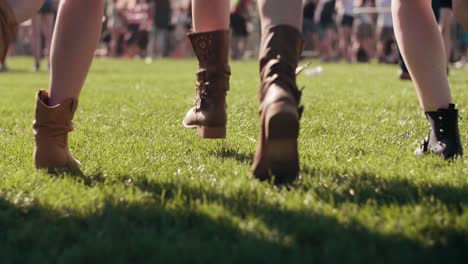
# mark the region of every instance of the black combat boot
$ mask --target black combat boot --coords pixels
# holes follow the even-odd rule
[[[432,112],[427,112],[425,113],[431,127],[427,138],[425,138],[420,146],[415,151],[415,155],[420,156],[426,153],[430,153],[441,156],[446,160],[463,156],[463,149],[460,138],[458,124],[458,110],[456,109],[454,104],[450,104],[448,109],[442,109]]]

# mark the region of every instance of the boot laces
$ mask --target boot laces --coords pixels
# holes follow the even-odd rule
[[[210,82],[204,80],[200,80],[196,82],[196,89],[195,104],[194,102],[196,112],[198,112],[201,110],[202,106],[202,102],[204,101],[208,94],[207,89],[210,84]]]

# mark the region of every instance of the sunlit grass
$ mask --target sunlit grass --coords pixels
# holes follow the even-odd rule
[[[83,162],[83,177],[64,176],[56,177],[35,171],[32,160],[33,139],[31,130],[35,90],[47,87],[47,73],[31,74],[32,60],[22,58],[10,60],[11,73],[0,75],[0,239],[1,263],[139,263],[209,263],[287,263],[291,262],[314,263],[466,263],[468,257],[468,162],[466,158],[449,163],[435,157],[416,158],[411,154],[426,134],[429,127],[420,111],[411,83],[398,81],[396,66],[326,64],[322,75],[315,77],[299,76],[299,86],[305,86],[303,100],[305,108],[300,134],[301,176],[289,189],[253,180],[250,175],[250,165],[255,149],[258,130],[258,67],[256,62],[234,63],[228,102],[228,136],[226,140],[203,140],[196,137],[194,131],[184,129],[180,124],[185,112],[193,103],[196,62],[192,60],[165,60],[146,65],[141,61],[97,59],[81,96],[70,144],[73,154]],[[451,79],[454,101],[459,105],[461,117],[468,118],[467,71],[451,70]],[[460,126],[463,143],[468,142],[468,127],[462,119]]]

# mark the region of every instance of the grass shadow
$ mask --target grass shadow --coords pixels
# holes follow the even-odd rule
[[[110,195],[105,202],[91,211],[84,212],[50,208],[25,195],[12,197],[4,194],[0,195],[0,248],[2,252],[2,263],[47,263],[54,262],[77,263],[205,263],[210,262],[233,263],[315,263],[366,263],[370,262],[387,263],[413,262],[417,263],[460,262],[468,257],[468,238],[450,226],[438,232],[442,239],[436,239],[432,245],[426,245],[419,241],[410,239],[401,234],[385,234],[376,232],[356,221],[344,223],[333,217],[313,211],[288,209],[258,197],[250,191],[241,189],[233,196],[216,189],[209,190],[184,183],[160,183],[149,180],[142,180],[133,183],[131,187],[149,194],[148,200],[134,202]],[[248,228],[251,221],[257,223],[256,228]],[[202,200],[208,209],[202,211],[203,204],[196,204]]]
[[[338,188],[331,190],[330,188],[314,184],[308,186],[303,184],[296,184],[295,189],[312,190],[322,199],[328,202],[338,203],[353,202],[361,205],[366,203],[371,200],[376,202],[380,205],[388,205],[392,204],[401,205],[419,203],[423,201],[438,201],[453,209],[457,210],[461,213],[463,204],[468,204],[468,184],[457,186],[452,186],[420,183],[422,184],[417,185],[412,181],[402,176],[397,175],[392,178],[383,178],[372,174],[366,173],[357,174],[349,172],[338,172],[333,170],[321,169],[313,169],[304,165],[300,173],[304,176],[317,177],[327,177],[327,180],[333,182],[333,186],[338,186]]]
[[[254,157],[254,153],[243,153],[238,151],[238,150],[228,147],[223,146],[219,149],[213,150],[210,151],[209,154],[214,156],[223,160],[226,159],[231,159],[243,164],[251,164]]]

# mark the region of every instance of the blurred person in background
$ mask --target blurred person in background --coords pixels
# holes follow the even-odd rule
[[[394,47],[395,40],[394,33],[392,16],[391,11],[391,0],[376,0],[376,7],[378,11],[377,28],[377,49],[376,56],[380,64],[381,63],[396,63],[398,59],[398,55],[396,47]]]
[[[71,155],[68,145],[68,133],[73,130],[72,121],[78,105],[78,99],[90,67],[101,34],[104,0],[68,0],[60,2],[51,45],[50,58],[51,65],[50,74],[49,92],[41,90],[36,93],[36,104],[33,128],[35,140],[34,155],[36,169],[44,169],[50,172],[70,171],[75,172],[80,167],[80,162]],[[4,60],[9,44],[16,32],[18,25],[34,16],[43,4],[43,0],[1,0],[0,5],[0,61]]]
[[[174,28],[171,37],[171,56],[178,58],[186,57],[192,54],[192,49],[191,49],[189,41],[186,36],[189,31],[190,33],[191,23],[191,17],[189,13],[190,7],[190,0],[189,3],[180,3],[173,9],[174,13],[171,22]]]
[[[355,29],[355,38],[353,46],[353,60],[359,62],[369,62],[373,57],[374,59],[376,45],[375,38],[375,30],[374,23],[372,15],[368,12],[362,12],[357,16],[357,23]],[[374,3],[370,0],[362,0],[359,6],[362,8],[370,7],[374,7]]]
[[[128,31],[126,39],[127,45],[126,56],[130,58],[140,57],[142,52],[142,51],[146,51],[149,36],[149,32],[151,28],[150,9],[149,5],[146,0],[138,0],[129,2],[126,8],[126,19],[127,23]]]
[[[318,51],[320,50],[320,40],[319,36],[318,27],[315,23],[315,12],[317,5],[318,0],[304,0],[303,17],[303,25],[302,29],[305,41],[305,49],[309,48]]]
[[[334,43],[336,39],[336,31],[337,27],[334,15],[335,15],[335,8],[336,0],[319,0],[315,13],[315,21],[318,26],[319,30],[321,45],[320,49],[321,61],[326,62],[331,61],[335,59],[336,55],[334,47]]]
[[[340,20],[338,28],[339,40],[339,51],[342,58],[348,62],[352,62],[352,38],[354,19],[354,0],[340,0],[341,8],[339,18],[340,16]]]
[[[235,60],[240,60],[244,58],[245,51],[247,46],[247,39],[249,34],[247,24],[248,19],[250,15],[251,10],[252,0],[237,0],[231,9],[230,18],[230,26],[232,34],[231,37],[231,47],[232,51],[231,58]]]
[[[125,23],[126,25],[125,16],[125,10],[123,9],[123,5],[120,0],[112,0],[108,2],[106,11],[107,19],[107,29],[109,33],[110,39],[110,50],[109,55],[112,57],[117,57],[119,53],[119,44],[125,33]]]
[[[169,33],[171,25],[172,11],[170,0],[153,0],[151,3],[150,14],[151,19],[152,17],[152,29],[149,37],[149,41],[147,51],[146,63],[151,63],[154,57],[167,57],[169,52],[168,48],[169,38]],[[154,52],[156,49],[156,53]]]
[[[57,9],[56,2],[55,0],[45,0],[43,5],[35,16],[31,20],[32,34],[31,39],[32,43],[32,49],[34,56],[35,62],[33,70],[35,72],[39,71],[40,69],[41,58],[44,56],[47,60],[47,69],[50,69],[49,53],[53,30],[55,17]]]

